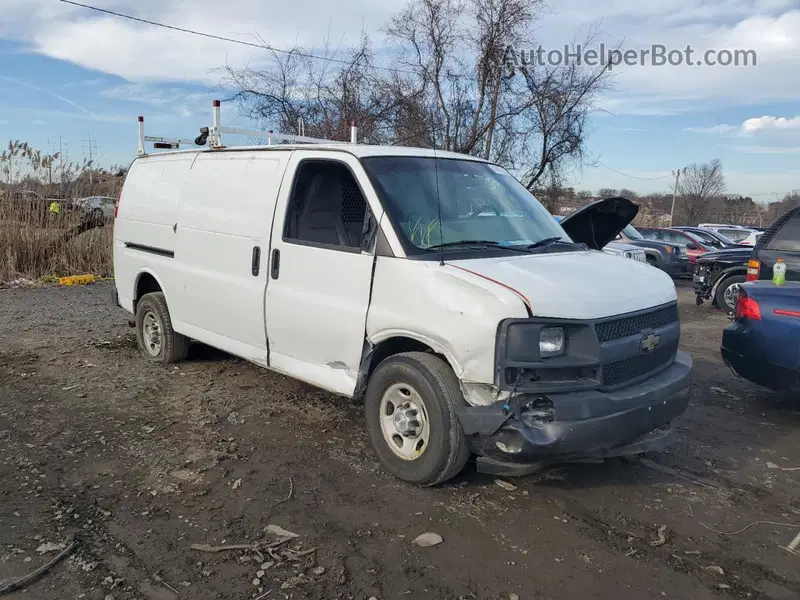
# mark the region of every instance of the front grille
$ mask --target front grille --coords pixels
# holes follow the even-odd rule
[[[603,368],[603,385],[609,387],[619,385],[636,378],[654,371],[671,363],[676,355],[679,344],[675,343],[655,350],[646,354],[641,354],[635,357],[606,364]]]
[[[647,262],[646,257],[646,253],[642,251],[638,252],[634,252],[632,258],[637,261],[645,263]]]
[[[632,316],[619,318],[595,324],[598,340],[603,343],[637,334],[648,329],[655,329],[678,321],[678,310],[677,305],[670,305],[653,311]]]

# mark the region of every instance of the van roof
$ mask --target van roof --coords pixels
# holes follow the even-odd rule
[[[400,156],[457,159],[488,163],[485,159],[453,152],[413,147],[358,144],[332,142],[328,144],[284,144],[235,146],[212,149],[208,147],[150,153],[137,158],[144,159],[188,153],[251,151],[285,151],[290,150],[335,151],[348,153],[358,158],[377,156]]]

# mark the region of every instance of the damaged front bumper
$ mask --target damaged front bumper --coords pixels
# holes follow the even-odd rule
[[[589,390],[533,396],[528,395],[488,406],[469,406],[458,410],[458,417],[473,451],[478,457],[478,471],[500,475],[525,475],[552,464],[600,459],[664,449],[670,442],[671,434],[670,423],[687,409],[690,395],[692,360],[688,353],[678,352],[675,361],[671,366],[642,382],[614,391]]]

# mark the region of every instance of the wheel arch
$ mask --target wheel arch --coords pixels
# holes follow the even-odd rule
[[[737,275],[747,275],[747,270],[746,266],[736,266],[734,267],[730,267],[720,272],[710,291],[710,297],[715,298],[720,285],[723,281],[732,276]]]
[[[150,269],[144,267],[137,275],[134,283],[133,294],[133,309],[135,314],[138,302],[142,296],[148,293],[159,292],[163,293],[168,304],[169,300],[165,289],[160,278]]]
[[[461,370],[459,364],[449,350],[439,343],[414,333],[404,332],[397,332],[375,336],[370,340],[366,339],[353,398],[359,400],[363,399],[369,380],[378,365],[386,359],[396,355],[408,352],[426,352],[438,356],[453,370],[457,377]]]

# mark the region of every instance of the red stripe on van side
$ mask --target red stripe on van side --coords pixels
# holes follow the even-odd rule
[[[514,288],[506,284],[492,278],[470,270],[453,264],[448,264],[445,266],[450,266],[477,276],[501,286],[509,290],[518,296],[524,303],[530,315],[532,315],[532,305],[526,296]]]

